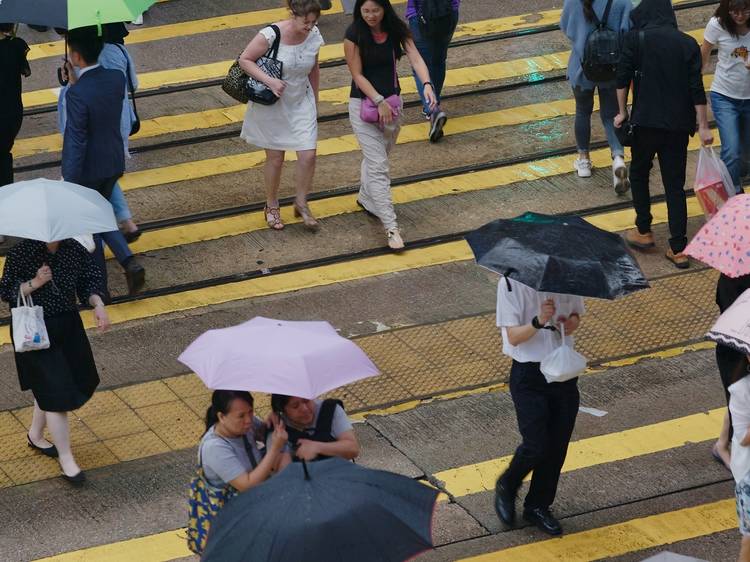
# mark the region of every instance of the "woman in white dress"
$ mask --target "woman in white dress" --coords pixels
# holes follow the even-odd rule
[[[270,228],[281,231],[284,227],[280,214],[278,195],[282,167],[286,151],[291,150],[297,153],[294,216],[301,217],[306,228],[316,231],[319,225],[307,204],[307,196],[311,188],[316,162],[317,128],[317,104],[319,88],[318,52],[324,41],[316,25],[321,11],[319,0],[287,0],[291,18],[275,24],[282,34],[277,58],[283,62],[282,80],[267,76],[254,62],[268,51],[277,36],[270,26],[261,29],[248,45],[240,57],[239,64],[247,74],[267,85],[279,99],[275,104],[267,106],[249,102],[240,137],[249,143],[265,149],[266,159],[264,170],[266,192],[265,219]]]

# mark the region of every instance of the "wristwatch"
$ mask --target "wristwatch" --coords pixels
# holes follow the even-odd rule
[[[544,328],[544,325],[541,324],[537,316],[534,316],[532,319],[531,324],[535,329],[539,330]]]
[[[373,102],[376,106],[383,102],[385,100],[384,96],[380,95],[378,95],[372,100]]]

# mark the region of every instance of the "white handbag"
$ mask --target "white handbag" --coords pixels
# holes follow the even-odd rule
[[[14,346],[17,353],[46,349],[50,347],[50,343],[44,319],[43,307],[39,306],[34,306],[31,295],[25,296],[20,288],[17,300],[17,306],[11,310],[12,318],[13,334]]]
[[[548,383],[560,382],[564,382],[574,378],[580,375],[585,371],[587,364],[586,358],[569,346],[566,341],[565,334],[564,325],[560,324],[561,341],[561,345],[541,361],[540,365],[540,369],[545,378]]]

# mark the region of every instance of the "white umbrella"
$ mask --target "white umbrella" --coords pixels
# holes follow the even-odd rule
[[[337,334],[334,328],[326,322],[281,321],[259,317],[242,324],[227,328],[210,330],[199,336],[177,359],[193,370],[210,389],[243,390],[282,394],[312,399],[347,384],[379,374],[378,369],[364,352],[352,341]]]
[[[735,349],[740,352],[750,355],[750,289],[746,289],[734,302],[719,318],[714,325],[706,335],[706,338]]]
[[[19,182],[0,188],[0,235],[50,242],[58,241],[82,235],[114,231],[118,228],[111,204],[95,190],[70,183],[39,178],[32,180]]]

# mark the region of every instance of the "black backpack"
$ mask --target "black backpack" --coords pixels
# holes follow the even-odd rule
[[[593,82],[608,82],[615,79],[621,52],[621,34],[607,27],[607,22],[613,0],[608,0],[601,22],[594,13],[595,28],[591,31],[586,40],[582,62],[582,67],[585,77]]]
[[[447,37],[451,33],[453,24],[453,13],[452,0],[417,0],[417,15],[421,33],[424,37],[433,38]]]

